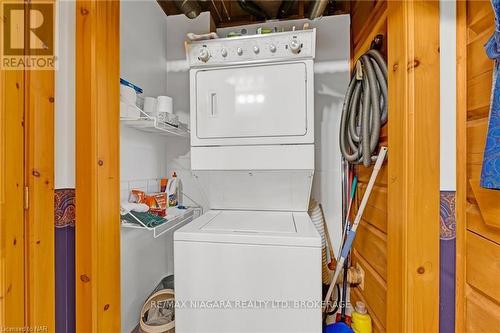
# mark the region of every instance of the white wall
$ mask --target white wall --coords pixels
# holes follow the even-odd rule
[[[167,89],[170,95],[175,97],[173,104],[175,114],[177,114],[182,122],[189,124],[189,99],[189,86],[188,65],[186,59],[184,44],[187,32],[192,32],[198,34],[210,33],[211,19],[209,12],[203,12],[195,19],[190,19],[183,15],[169,16],[167,22],[167,38],[169,47],[167,49]]]
[[[203,34],[210,31],[212,23],[209,12],[203,12],[195,19],[189,19],[183,15],[169,16],[167,20],[167,38],[168,42],[167,53],[167,88],[169,96],[173,96],[173,101],[174,113],[179,116],[180,121],[189,125],[190,102],[189,69],[186,59],[184,44],[187,32],[192,32],[198,34]],[[191,172],[190,157],[190,143],[189,139],[178,139],[169,146],[167,161],[170,175],[174,170],[182,181],[183,193],[191,198],[199,205],[206,209],[208,205],[208,201],[203,195],[197,183],[192,176]],[[188,205],[194,203],[185,197],[184,204]]]
[[[440,191],[456,191],[456,60],[456,1],[452,0],[441,0],[440,3]]]
[[[210,28],[210,13],[202,13],[196,20],[190,20],[183,15],[166,16],[155,0],[145,1],[121,1],[121,77],[143,88],[145,96],[167,95],[173,97],[174,112],[180,116],[180,120],[189,125],[189,80],[185,57],[184,41],[187,32],[206,33]],[[192,180],[190,169],[190,149],[189,138],[162,137],[121,126],[121,200],[127,200],[129,191],[135,187],[150,192],[158,188],[158,179],[170,176],[175,170],[183,183],[183,192],[204,204],[197,187]],[[137,324],[141,307],[147,296],[162,278],[173,273],[173,252],[172,231],[154,239],[151,232],[121,228],[121,239],[122,332],[130,332]],[[167,61],[180,62],[183,70],[170,72]],[[187,200],[184,204],[192,204]]]
[[[134,83],[144,89],[144,95],[149,96],[165,95],[167,89],[165,68],[166,64],[166,39],[167,17],[156,2],[152,0],[142,0],[140,1],[122,1],[120,7],[120,65],[121,69],[120,74],[122,78]]]
[[[145,1],[122,1],[120,7],[120,76],[144,89],[144,95],[155,96],[167,94],[166,54],[167,46],[166,34],[167,18],[155,0]],[[168,253],[171,249],[171,235],[165,234],[155,240],[151,232],[121,228],[121,308],[122,332],[131,332],[137,324],[142,305],[152,290],[162,278],[172,272],[172,264],[168,262]],[[149,191],[157,191],[159,186],[157,179],[167,176],[166,156],[168,141],[163,137],[121,126],[120,159],[121,199],[126,200],[130,189],[137,188]]]
[[[57,10],[58,24],[56,25],[58,40],[56,44],[58,60],[58,69],[55,73],[55,180],[55,189],[71,188],[75,188],[75,29],[75,1],[57,1]]]

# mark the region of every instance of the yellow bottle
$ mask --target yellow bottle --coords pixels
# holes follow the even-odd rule
[[[352,314],[352,328],[355,333],[372,333],[372,326],[371,317],[368,315],[365,304],[357,300],[355,308]]]

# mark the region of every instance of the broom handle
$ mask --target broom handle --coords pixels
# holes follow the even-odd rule
[[[350,230],[355,232],[358,226],[363,214],[368,200],[379,172],[385,159],[387,151],[387,147],[381,147],[380,151],[379,153],[374,167],[366,189],[365,193],[359,206],[358,211],[352,226]]]
[[[380,151],[378,156],[365,192],[359,207],[353,224],[349,232],[345,243],[342,250],[340,258],[338,262],[332,279],[324,301],[323,311],[326,311],[328,302],[330,300],[333,289],[343,268],[343,264],[346,259],[347,255],[351,248],[355,235],[358,226],[370,195],[376,179],[384,161],[386,156],[387,151],[387,147],[381,147]]]

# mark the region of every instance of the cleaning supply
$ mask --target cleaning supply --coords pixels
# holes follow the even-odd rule
[[[354,310],[352,314],[352,328],[355,333],[372,333],[372,323],[371,318],[367,312],[365,304],[361,301],[357,301]]]
[[[146,212],[149,210],[149,206],[143,203],[121,202],[121,209],[122,215],[124,215],[132,211],[137,212]]]
[[[160,181],[160,192],[166,192],[168,180],[167,178],[162,178]]]
[[[323,312],[327,311],[327,305],[340,274],[344,267],[344,263],[351,249],[356,233],[359,224],[376,179],[384,161],[387,153],[387,147],[381,147],[366,189],[352,225],[346,236],[345,242],[342,248],[342,250],[337,261],[337,265],[329,288],[324,300]]]
[[[350,333],[354,332],[351,327],[349,327],[346,323],[342,322],[336,322],[336,323],[324,326],[323,333]]]
[[[178,188],[179,188],[178,184],[179,180],[178,180],[176,172],[173,172],[172,179],[168,182],[167,189],[168,202],[168,206],[176,206],[178,203]]]

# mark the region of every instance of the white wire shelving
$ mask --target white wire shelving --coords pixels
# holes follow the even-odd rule
[[[134,128],[138,130],[151,133],[155,133],[160,135],[174,137],[189,137],[190,131],[185,128],[172,126],[164,122],[160,122],[156,117],[152,117],[140,109],[140,118],[120,118],[121,122],[125,125],[129,127]]]
[[[153,233],[153,238],[157,238],[165,233],[181,227],[190,222],[201,215],[202,211],[201,207],[188,207],[185,209],[180,209],[177,207],[169,207],[167,210],[167,214],[164,219],[166,221],[155,227],[148,227],[136,217],[137,223],[133,223],[122,221],[121,225],[125,228],[138,229],[147,230]]]

